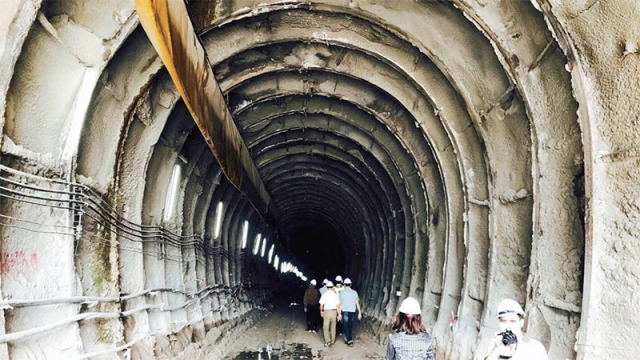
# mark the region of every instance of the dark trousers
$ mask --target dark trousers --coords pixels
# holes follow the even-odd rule
[[[307,305],[306,309],[307,309],[306,313],[307,321],[307,330],[312,330],[317,331],[317,326],[318,320],[320,316],[319,305],[317,304],[313,305],[309,304],[311,305]]]
[[[357,317],[356,312],[349,312],[343,311],[342,314],[342,321],[344,329],[344,336],[345,340],[347,343],[353,340],[353,325],[354,321]]]

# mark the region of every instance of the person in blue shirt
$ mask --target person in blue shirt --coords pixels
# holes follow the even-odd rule
[[[338,317],[338,321],[342,321],[344,328],[344,339],[346,344],[353,347],[353,324],[356,317],[356,310],[357,312],[357,319],[361,321],[362,317],[358,293],[351,288],[352,282],[348,277],[344,281],[345,288],[339,293]]]

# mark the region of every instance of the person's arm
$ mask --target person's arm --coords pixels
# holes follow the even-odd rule
[[[391,336],[389,336],[388,339],[387,352],[385,357],[384,360],[395,360],[395,350],[392,343],[391,338]]]
[[[493,339],[489,348],[488,354],[485,356],[484,360],[498,360],[501,347],[502,347],[502,336],[498,333],[496,333]]]
[[[305,290],[305,292],[303,298],[303,304],[304,312],[307,312],[308,298],[308,290]]]
[[[337,317],[338,321],[339,320],[341,319],[342,305],[342,295],[338,295],[337,315]]]
[[[356,300],[356,307],[358,312],[357,319],[360,320],[362,319],[362,314],[360,305],[359,300],[360,299]]]
[[[425,360],[434,360],[433,351],[433,341],[431,341],[427,350],[426,356]]]

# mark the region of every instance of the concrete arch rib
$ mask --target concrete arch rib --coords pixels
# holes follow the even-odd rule
[[[530,317],[529,332],[543,339],[552,358],[571,358],[576,353],[573,344],[580,322],[580,312],[582,287],[580,277],[583,272],[584,227],[580,222],[580,200],[570,189],[579,184],[583,167],[583,151],[580,126],[584,132],[585,122],[578,123],[578,107],[574,97],[580,94],[572,89],[571,78],[565,67],[575,60],[572,45],[567,44],[568,37],[553,18],[548,19],[550,32],[543,16],[534,4],[515,4],[507,2],[498,8],[494,2],[483,8],[466,1],[455,1],[456,5],[463,11],[490,40],[509,75],[521,93],[531,122],[533,147],[534,204],[532,258],[528,284],[532,288],[527,295],[527,311]],[[547,144],[562,143],[562,151],[553,151]],[[515,16],[520,20],[507,27],[501,25]],[[568,60],[559,50],[560,45],[564,47]],[[580,112],[580,117],[588,118],[585,112]],[[557,216],[558,209],[567,216]],[[567,316],[574,320],[566,322]],[[561,261],[548,261],[555,258]]]

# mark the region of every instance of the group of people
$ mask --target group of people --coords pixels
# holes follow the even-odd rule
[[[522,333],[525,313],[521,306],[515,301],[511,299],[504,299],[498,306],[497,316],[500,324],[500,331],[495,334],[490,344],[485,360],[509,359],[514,360],[549,360],[544,347],[541,343],[527,336]],[[409,359],[414,360],[433,360],[433,341],[431,337],[426,331],[422,323],[420,305],[416,299],[408,297],[401,304],[398,315],[393,325],[392,332],[389,336],[385,360]]]
[[[336,276],[336,286],[325,278],[322,288],[316,289],[316,281],[312,280],[304,295],[304,304],[307,315],[307,331],[316,332],[318,315],[322,317],[325,346],[332,346],[335,342],[336,334],[341,332],[335,328],[341,323],[344,329],[344,339],[346,344],[353,346],[352,330],[355,318],[361,321],[362,315],[359,299],[357,292],[351,288],[352,282],[348,277],[343,283],[341,276]],[[509,359],[514,360],[549,360],[544,347],[541,343],[527,336],[522,333],[525,314],[521,306],[515,301],[511,299],[505,299],[498,304],[497,315],[501,331],[496,333],[490,344],[485,360]],[[433,340],[424,327],[421,318],[422,311],[419,303],[415,298],[409,297],[402,301],[398,314],[393,322],[392,333],[389,335],[385,360],[434,360]]]
[[[318,318],[323,318],[323,335],[326,346],[331,346],[335,343],[336,335],[340,335],[344,333],[344,342],[349,346],[354,346],[353,335],[353,325],[356,319],[361,321],[362,315],[358,293],[352,289],[352,283],[351,279],[347,278],[343,280],[339,274],[335,279],[336,284],[324,278],[321,289],[316,288],[317,283],[315,279],[311,280],[309,288],[305,290],[303,302],[304,310],[307,315],[307,331],[312,332],[317,332]]]

